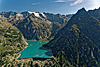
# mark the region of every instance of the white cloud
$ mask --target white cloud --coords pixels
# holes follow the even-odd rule
[[[74,0],[67,0],[70,1],[76,1]]]
[[[57,0],[53,2],[65,2],[72,1],[76,1],[74,0]]]
[[[75,2],[70,4],[70,6],[76,5],[83,2],[83,0],[76,0]]]
[[[56,0],[58,1],[53,1],[56,2],[68,2],[65,0]]]
[[[33,5],[36,5],[42,3],[40,2],[36,3],[31,4]]]

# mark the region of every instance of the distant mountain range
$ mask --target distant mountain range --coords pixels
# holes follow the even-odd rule
[[[65,15],[67,16],[58,14],[55,15],[51,13],[43,13],[35,12],[25,11],[20,14],[15,12],[9,11],[11,12],[4,12],[0,13],[0,17],[2,20],[6,20],[10,23],[18,28],[23,34],[25,38],[29,40],[33,39],[40,40],[49,40],[53,39],[53,38],[58,31],[67,24],[67,23],[71,17],[73,15],[69,14],[71,15]]]

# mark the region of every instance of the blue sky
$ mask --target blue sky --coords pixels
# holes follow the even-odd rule
[[[92,9],[99,8],[100,6],[100,0],[0,0],[0,12],[6,11],[4,12],[12,11],[21,13],[21,12],[25,11],[40,12],[47,12],[57,14],[57,13],[64,14],[71,14],[76,13],[76,11],[83,7],[85,7],[86,10],[91,10]]]

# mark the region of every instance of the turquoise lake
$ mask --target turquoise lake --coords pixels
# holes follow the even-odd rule
[[[50,56],[46,55],[47,50],[42,50],[38,48],[43,47],[40,45],[48,43],[47,41],[27,41],[27,43],[31,46],[29,46],[20,52],[21,56],[20,55],[19,59],[23,58],[36,57],[41,57],[50,58]]]

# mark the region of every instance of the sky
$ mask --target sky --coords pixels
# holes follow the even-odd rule
[[[40,12],[42,13],[43,12],[56,14],[60,13],[58,14],[65,14],[63,15],[68,14],[74,14],[75,13],[80,9],[84,7],[86,10],[91,10],[96,9],[100,7],[100,0],[0,0],[0,12],[6,11],[4,12],[12,11],[20,13],[24,11]]]

